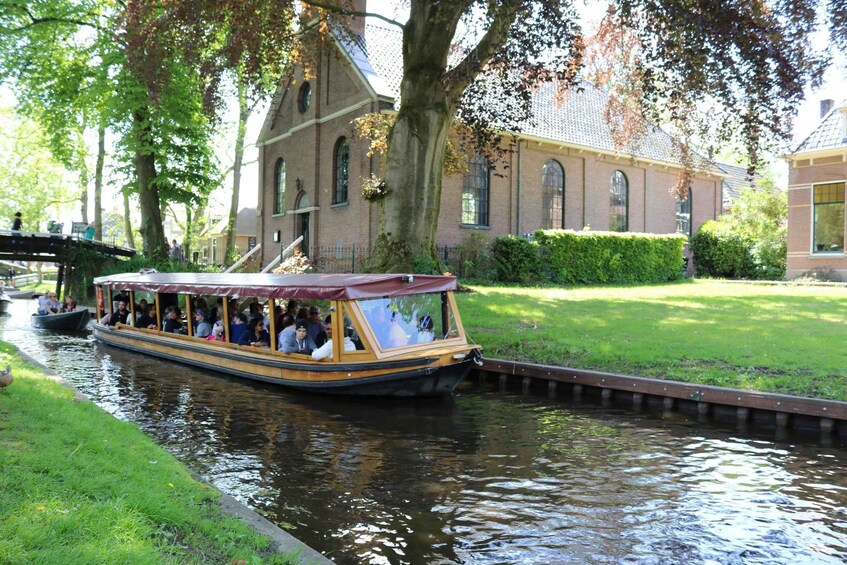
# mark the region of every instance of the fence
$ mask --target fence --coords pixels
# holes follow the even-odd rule
[[[312,249],[312,265],[316,272],[323,273],[358,273],[365,272],[372,256],[372,250],[369,246],[359,245],[337,245],[333,246],[320,246]],[[471,252],[459,246],[449,246],[445,245],[437,247],[438,256],[447,270],[456,276],[463,277],[471,275],[469,271],[479,264],[481,258],[479,252]]]

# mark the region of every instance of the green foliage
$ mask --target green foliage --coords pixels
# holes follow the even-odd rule
[[[678,234],[663,235],[635,233],[602,232],[563,230],[537,230],[534,235],[537,242],[547,250],[545,263],[550,270],[549,276],[554,282],[562,284],[633,283],[654,283],[679,279],[682,270],[683,252],[686,237]]]
[[[538,250],[538,243],[509,235],[504,237],[497,237],[491,244],[491,254],[496,268],[497,280],[505,282],[514,282],[524,284],[537,284],[541,279],[542,268]]]
[[[5,229],[10,229],[13,213],[22,212],[23,230],[36,231],[46,229],[46,221],[55,218],[63,204],[75,198],[74,183],[70,174],[52,156],[47,147],[48,143],[42,128],[30,120],[17,118],[9,110],[3,109],[0,113],[0,126],[5,133],[0,139],[0,184],[3,188],[3,196],[0,200],[0,221]]]
[[[730,212],[719,217],[717,221],[703,223],[691,241],[691,249],[698,274],[705,276],[767,280],[779,280],[785,276],[786,257],[787,195],[769,186],[769,181],[764,181],[763,186],[743,190],[734,202]]]
[[[475,231],[466,236],[453,255],[445,258],[448,265],[448,270],[460,278],[481,281],[495,281],[496,271],[491,252],[491,241],[487,235]]]
[[[179,262],[168,259],[156,261],[140,255],[136,255],[135,257],[123,260],[118,260],[103,267],[97,276],[103,276],[113,274],[132,272],[138,272],[144,269],[154,269],[159,272],[219,272],[219,267],[212,265],[205,265]]]
[[[693,255],[695,267],[700,276],[728,278],[751,278],[755,270],[753,260],[750,251],[750,243],[739,235],[729,231],[726,227],[713,219],[702,224],[691,240],[690,249]]]

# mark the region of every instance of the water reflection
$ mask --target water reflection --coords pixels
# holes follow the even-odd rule
[[[2,336],[60,372],[114,416],[134,422],[205,479],[242,500],[339,563],[840,563],[847,560],[847,474],[843,446],[823,447],[807,442],[776,442],[766,438],[752,439],[680,419],[666,420],[584,405],[467,389],[446,401],[380,402],[291,393],[266,385],[247,383],[95,344],[88,334],[51,334],[29,330],[18,315],[0,320]]]

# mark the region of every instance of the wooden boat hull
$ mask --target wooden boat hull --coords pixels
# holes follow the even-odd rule
[[[79,331],[85,329],[91,318],[90,312],[86,309],[82,309],[71,312],[47,315],[40,315],[34,314],[30,317],[32,326],[39,328],[53,330],[64,330]]]
[[[453,351],[418,358],[347,363],[314,362],[305,357],[302,362],[292,357],[277,356],[267,350],[253,350],[240,346],[212,342],[208,343],[183,336],[126,328],[116,328],[94,324],[94,335],[101,342],[126,349],[244,378],[276,384],[301,390],[348,395],[406,397],[442,397],[450,395],[469,371],[478,355],[475,350],[460,360],[453,359]]]

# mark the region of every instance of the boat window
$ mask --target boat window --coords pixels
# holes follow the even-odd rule
[[[447,293],[429,293],[389,298],[364,299],[359,302],[366,319],[381,348],[386,349],[458,337],[458,327],[447,297]]]
[[[357,351],[363,351],[368,349],[365,344],[365,342],[361,337],[361,329],[356,321],[354,323],[355,316],[351,316],[350,312],[350,308],[347,304],[342,307],[345,332],[345,338],[349,337],[355,346]]]

